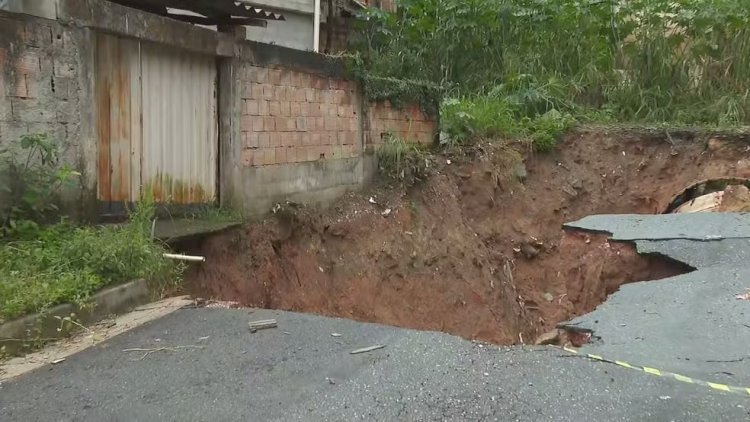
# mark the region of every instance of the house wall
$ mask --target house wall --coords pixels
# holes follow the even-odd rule
[[[358,189],[374,176],[376,152],[388,132],[413,142],[430,143],[435,135],[436,123],[415,104],[401,110],[387,103],[371,104],[366,102],[357,83],[349,79],[340,61],[320,55],[256,43],[248,43],[243,46],[243,57],[237,62],[237,73],[241,82],[238,89],[240,118],[236,151],[226,158],[236,166],[239,177],[231,179],[234,183],[224,187],[226,192],[234,192],[232,204],[254,214],[266,213],[274,204],[286,201],[328,204],[347,191]]]
[[[91,139],[92,133],[90,105],[93,91],[92,80],[91,46],[88,41],[89,31],[83,28],[65,26],[56,21],[0,11],[0,148],[17,148],[17,142],[24,134],[46,134],[59,145],[62,160],[83,173],[76,190],[66,192],[64,196],[69,204],[68,209],[73,214],[83,213],[83,204],[90,202],[91,198],[84,198],[93,186]]]
[[[313,50],[313,29],[314,29],[312,12],[308,13],[304,13],[289,11],[283,11],[286,21],[268,21],[266,28],[247,26],[247,39],[254,41],[302,50]]]
[[[212,55],[218,59],[219,195],[221,203],[258,214],[267,212],[275,203],[287,200],[312,203],[329,203],[348,190],[360,188],[371,178],[376,167],[374,154],[384,133],[394,133],[417,142],[427,143],[435,125],[414,106],[400,111],[388,104],[364,105],[360,87],[347,77],[341,61],[310,52],[236,39],[234,34],[222,33],[134,10],[100,0],[56,0],[56,20],[0,11],[0,146],[12,143],[25,133],[45,132],[63,144],[64,160],[83,173],[78,189],[65,195],[70,205],[65,211],[97,217],[97,112],[94,99],[94,51],[96,34],[100,32],[153,42],[179,49]]]

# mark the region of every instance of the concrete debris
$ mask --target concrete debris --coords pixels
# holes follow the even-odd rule
[[[389,208],[387,209],[380,214],[385,217],[386,217],[391,214],[392,210]]]
[[[534,344],[537,345],[548,345],[559,344],[560,340],[561,330],[555,329],[550,331],[539,336],[536,340]]]
[[[58,364],[65,361],[67,359],[63,358],[59,358],[59,359],[54,360],[50,363],[53,365]]]
[[[385,345],[373,345],[375,346],[371,346],[359,349],[354,350],[349,353],[352,355],[366,353],[377,350],[382,349],[386,347]]]
[[[267,320],[261,320],[249,322],[249,327],[251,332],[254,333],[260,330],[272,328],[276,328],[278,325],[276,319],[269,319]]]
[[[750,289],[747,289],[746,293],[742,294],[739,294],[735,295],[736,299],[741,300],[750,300]]]
[[[551,302],[554,300],[554,296],[550,293],[549,292],[545,292],[542,296],[544,300],[548,301],[546,302]]]
[[[331,336],[334,337],[342,337],[342,334],[338,333],[331,333]]]
[[[369,199],[369,203],[373,204],[377,204],[377,203],[373,197],[370,197]]]

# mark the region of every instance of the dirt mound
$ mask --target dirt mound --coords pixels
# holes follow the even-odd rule
[[[623,283],[657,279],[690,271],[685,265],[637,255],[631,245],[609,242],[604,236],[562,232],[561,224],[593,213],[658,213],[667,208],[672,197],[697,181],[725,177],[750,177],[750,161],[742,144],[714,140],[709,150],[707,140],[652,136],[642,138],[593,130],[569,135],[555,152],[542,155],[523,154],[502,146],[477,145],[468,156],[446,158],[429,180],[405,192],[397,190],[372,190],[365,195],[351,194],[335,206],[322,212],[288,206],[273,218],[207,239],[201,248],[208,262],[191,270],[186,283],[195,294],[237,301],[250,306],[309,312],[420,329],[445,331],[468,338],[503,343],[529,342],[561,321],[592,310]]]

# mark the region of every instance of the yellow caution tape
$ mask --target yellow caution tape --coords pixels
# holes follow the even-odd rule
[[[708,387],[713,390],[733,393],[745,396],[750,396],[750,388],[732,386],[724,384],[704,381],[674,373],[644,366],[640,366],[617,360],[608,359],[598,355],[582,353],[577,350],[567,347],[561,348],[570,353],[587,358],[592,360],[614,364],[624,368],[636,370],[656,376],[674,379],[686,383]]]

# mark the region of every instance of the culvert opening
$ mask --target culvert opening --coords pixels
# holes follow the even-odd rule
[[[750,179],[729,177],[704,180],[692,184],[679,193],[671,200],[664,213],[716,212],[750,212]]]

